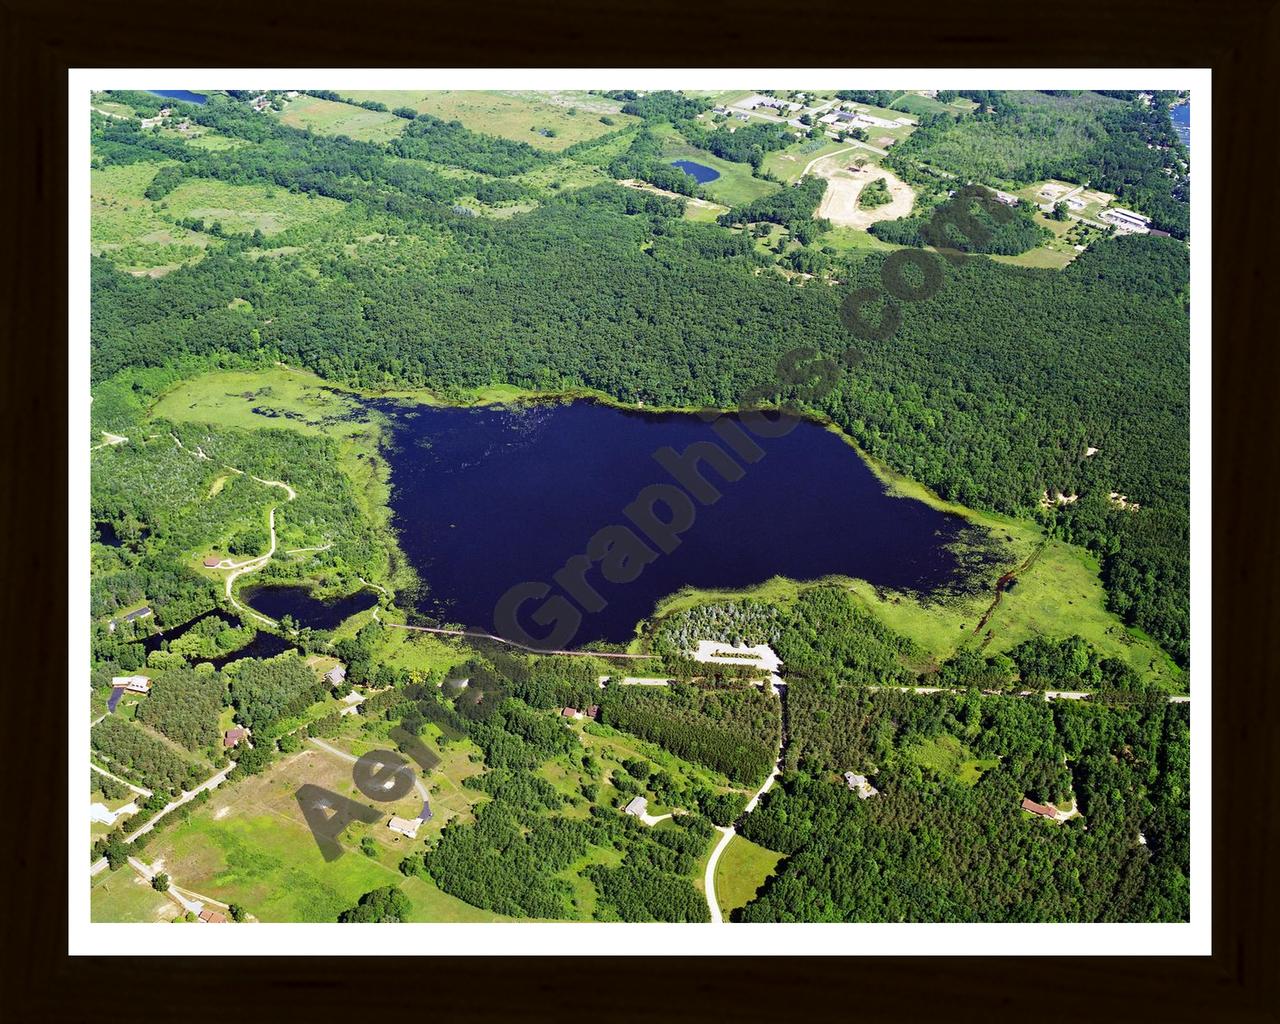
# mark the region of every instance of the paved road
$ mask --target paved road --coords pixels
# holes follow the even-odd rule
[[[135,793],[144,797],[151,797],[152,791],[143,787],[136,786],[91,762],[90,767],[92,771],[114,780],[125,786]]]
[[[533,653],[546,656],[553,655],[608,658],[615,659],[649,659],[650,655],[609,652],[558,650],[548,650],[531,647],[486,632],[420,626],[388,622],[381,619],[375,607],[373,617],[387,627],[444,635],[463,636],[492,640]]]
[[[124,842],[129,845],[139,836],[149,833],[155,826],[159,820],[172,810],[187,803],[202,792],[211,790],[222,784],[230,772],[235,766],[235,762],[231,762],[222,771],[211,777],[191,791],[186,791],[177,799],[169,803],[140,828],[124,837]],[[90,876],[96,876],[107,866],[106,858],[101,858],[90,866]],[[150,791],[146,791],[147,796],[151,795]]]

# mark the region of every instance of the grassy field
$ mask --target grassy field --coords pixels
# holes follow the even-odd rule
[[[232,184],[209,178],[187,179],[157,205],[171,217],[203,219],[208,224],[219,221],[227,233],[242,233],[260,230],[269,237],[291,227],[316,221],[341,211],[345,204],[337,200],[313,194],[301,194],[263,184]]]
[[[90,920],[96,923],[145,923],[171,921],[180,914],[176,903],[164,894],[158,892],[126,865],[113,872],[108,870],[92,879],[90,893]]]
[[[813,160],[844,149],[848,149],[850,144],[828,139],[824,135],[817,138],[804,140],[784,149],[772,151],[765,156],[763,163],[763,169],[776,177],[789,183],[799,180],[805,167]]]
[[[732,910],[746,905],[768,878],[775,874],[782,855],[752,842],[739,834],[729,841],[716,866],[715,890],[718,904],[726,920]]]
[[[957,738],[949,734],[943,734],[925,741],[918,742],[907,751],[908,757],[921,768],[945,778],[953,778],[968,786],[974,786],[985,771],[998,766],[999,758],[974,758],[968,748]]]
[[[245,233],[258,229],[268,237],[291,227],[318,222],[343,210],[344,203],[324,197],[303,195],[261,184],[235,185],[213,179],[188,179],[158,202],[147,199],[143,193],[165,163],[143,162],[91,170],[91,251],[109,255],[116,264],[130,271],[167,271],[200,257],[208,246],[220,244],[207,233],[192,231],[177,225],[178,220],[188,218],[203,219],[209,226],[218,221],[227,233]]]
[[[90,229],[91,251],[95,254],[106,253],[121,267],[128,270],[147,269],[163,266],[171,268],[200,257],[210,240],[207,236],[178,227],[162,215],[155,204],[145,198],[143,193],[164,163],[139,162],[127,165],[115,165],[91,171],[91,210]]]
[[[427,92],[423,90],[357,91],[342,94],[357,100],[374,99],[392,108],[406,106],[448,121],[457,120],[472,130],[528,143],[540,149],[558,152],[578,142],[585,141],[637,122],[636,118],[619,113],[622,104],[583,92],[512,92],[455,90]],[[608,116],[615,122],[613,127],[600,122],[600,116]]]
[[[669,162],[681,159],[688,159],[712,168],[720,173],[720,177],[703,185],[703,190],[711,200],[731,206],[741,205],[778,190],[779,186],[774,183],[754,177],[750,165],[724,160],[687,143],[671,125],[662,125],[654,129],[655,135],[663,141],[662,158]]]
[[[399,801],[375,804],[354,788],[350,763],[322,751],[309,749],[276,763],[271,769],[220,792],[189,819],[147,846],[152,860],[163,859],[164,868],[179,885],[226,902],[238,902],[261,921],[332,921],[366,891],[384,885],[401,885],[414,903],[415,920],[496,920],[496,915],[480,911],[444,894],[420,878],[414,885],[397,871],[400,858],[422,844],[390,832],[385,825],[390,813],[416,815],[422,803],[415,793]],[[344,852],[338,859],[326,862],[306,824],[294,794],[307,782],[378,809],[377,824],[353,823],[339,836]],[[378,849],[372,858],[359,851],[360,839],[372,835]]]
[[[351,104],[322,99],[307,95],[300,95],[286,102],[283,110],[277,115],[282,123],[296,128],[309,129],[317,134],[344,135],[356,140],[383,143],[399,136],[409,122],[388,112],[368,110]]]

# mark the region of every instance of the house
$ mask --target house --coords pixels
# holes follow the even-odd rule
[[[223,744],[224,748],[232,748],[238,745],[247,734],[247,730],[237,727],[226,731],[224,734]]]
[[[570,707],[564,707],[561,712],[562,716],[569,719],[574,719],[580,717],[580,713],[577,709]]]
[[[252,108],[257,112],[261,112],[267,109],[270,105],[270,100],[266,93],[255,98],[251,103]]]
[[[1057,809],[1052,806],[1040,804],[1033,801],[1028,798],[1023,798],[1021,805],[1022,809],[1036,815],[1051,819],[1056,819],[1058,814]]]
[[[95,802],[90,804],[90,818],[91,822],[112,825],[116,819],[117,814],[109,810],[106,805],[98,802]]]
[[[130,692],[140,693],[144,694],[148,693],[151,685],[150,679],[141,675],[112,677],[112,687],[120,688]]]
[[[149,617],[153,615],[153,611],[148,605],[129,613],[119,619],[112,619],[109,623],[109,631],[114,632],[119,622],[132,622]]]
[[[599,705],[591,705],[585,710],[586,717],[592,720],[599,720],[600,709]]]
[[[324,676],[325,681],[336,688],[340,686],[345,682],[346,676],[346,669],[344,665],[339,664],[329,670]]]
[[[203,561],[203,566],[207,568],[217,568],[221,561],[219,557],[215,555],[208,555]]]
[[[880,792],[872,786],[865,775],[856,774],[851,771],[846,771],[843,777],[848,788],[852,791],[856,792],[860,799],[864,800],[876,795]]]
[[[628,803],[624,809],[624,813],[643,819],[647,812],[647,799],[642,796],[636,796]]]
[[[1020,202],[1019,197],[1000,190],[994,190],[994,195],[998,201],[1008,206],[1016,207]]]
[[[201,923],[226,923],[227,919],[225,915],[219,912],[207,909],[202,909],[198,915]]]
[[[418,828],[422,819],[415,819],[411,820],[392,815],[388,823],[388,828],[392,831],[403,835],[411,839],[416,839]]]

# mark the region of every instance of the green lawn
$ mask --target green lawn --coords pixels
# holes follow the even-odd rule
[[[782,855],[752,842],[736,834],[729,842],[716,865],[715,885],[717,901],[723,915],[728,918],[731,911],[747,904],[769,877],[776,873],[778,865],[783,859]]]

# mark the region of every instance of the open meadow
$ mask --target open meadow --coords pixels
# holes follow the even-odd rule
[[[377,100],[391,109],[405,106],[447,121],[457,120],[470,129],[527,143],[537,148],[555,152],[637,122],[636,118],[619,113],[622,104],[583,92],[548,92],[544,93],[459,90],[430,91],[420,90],[356,90],[342,94],[356,100]],[[602,123],[599,118],[607,116],[616,123],[612,126]]]
[[[277,115],[283,124],[324,134],[344,135],[356,140],[383,143],[399,136],[409,121],[390,113],[364,109],[354,105],[301,94],[285,103],[284,109]]]

